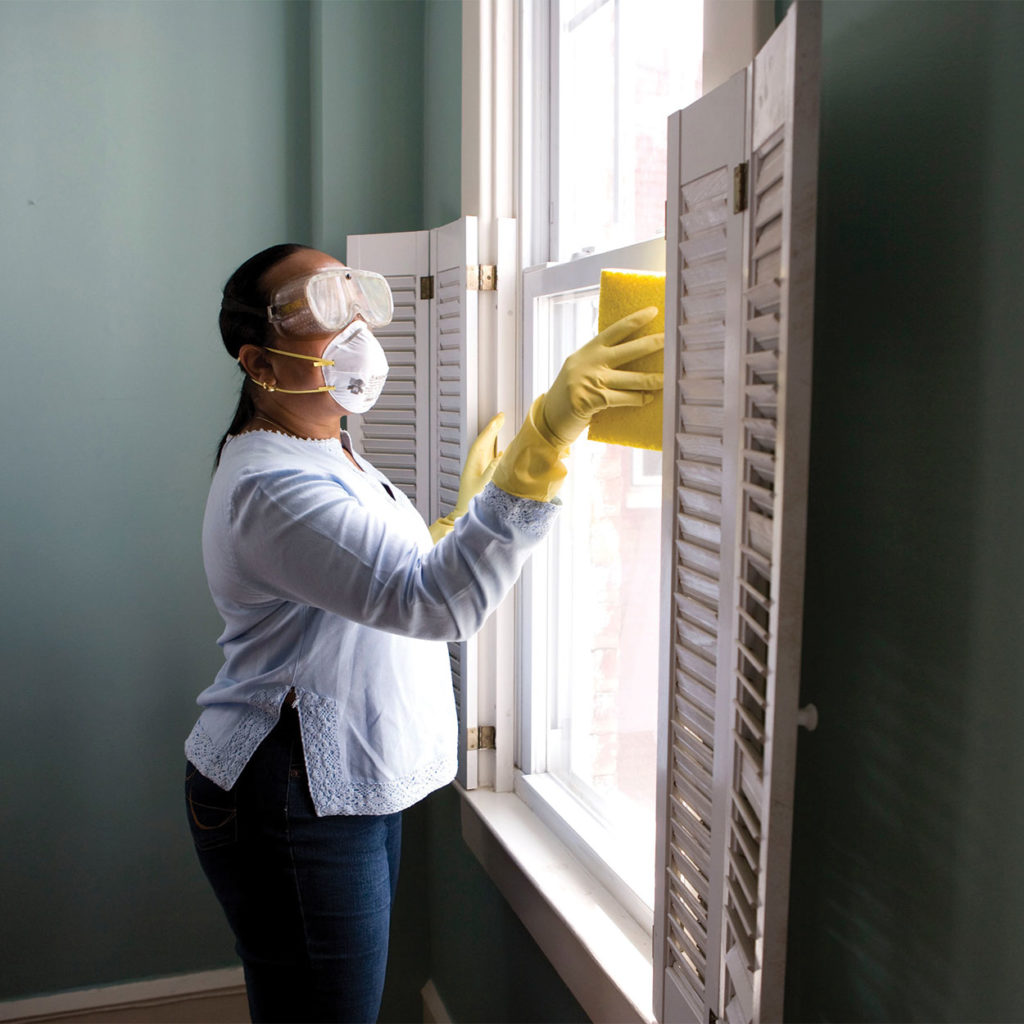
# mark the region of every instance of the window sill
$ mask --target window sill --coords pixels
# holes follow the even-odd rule
[[[652,1023],[652,938],[622,907],[515,794],[480,789],[467,791],[456,785],[461,797],[462,836],[592,1021]]]

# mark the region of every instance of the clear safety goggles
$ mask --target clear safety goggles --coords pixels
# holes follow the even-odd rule
[[[227,298],[222,305],[226,310],[248,312],[266,316],[280,334],[295,337],[323,334],[342,330],[360,314],[369,327],[381,327],[391,322],[394,310],[392,293],[388,282],[382,275],[353,268],[337,268],[317,272],[288,282],[276,290],[269,305],[265,309],[246,305]]]

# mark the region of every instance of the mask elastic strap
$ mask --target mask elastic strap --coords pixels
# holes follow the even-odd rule
[[[255,384],[265,391],[296,395],[301,394],[312,394],[335,391],[334,385],[327,385],[311,389],[294,390],[281,388],[274,385],[270,385],[251,377],[248,378]]]
[[[265,350],[273,353],[292,358],[300,359],[312,362],[314,366],[320,367],[327,366],[334,366],[333,360],[299,354],[268,347]]]

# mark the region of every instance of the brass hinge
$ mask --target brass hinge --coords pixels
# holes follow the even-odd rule
[[[420,298],[424,300],[429,300],[434,298],[434,276],[420,277]]]
[[[467,269],[467,290],[492,291],[496,290],[497,280],[496,265],[478,265],[468,264]]]
[[[748,173],[748,163],[744,162],[734,167],[733,188],[733,213],[737,214],[746,210],[748,205],[747,195]]]
[[[467,750],[487,749],[491,750],[495,749],[495,726],[481,726],[477,728],[468,729],[467,744]]]

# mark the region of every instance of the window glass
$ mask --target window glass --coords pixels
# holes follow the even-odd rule
[[[669,114],[700,97],[703,42],[703,0],[563,0],[558,6],[556,108],[553,112],[556,148],[552,158],[558,187],[555,214],[556,259],[566,259],[579,252],[604,250],[663,234],[666,187],[666,120]]]
[[[575,852],[585,845],[585,863],[607,884],[608,876],[633,916],[648,924],[653,900],[657,742],[661,509],[661,454],[579,439],[572,447],[569,474],[560,494],[565,507],[527,586],[526,679],[522,700],[520,758],[527,793],[544,801]],[[531,271],[525,341],[530,378],[523,392],[534,395],[552,382],[565,357],[597,334],[598,283],[601,267],[664,269],[663,257],[636,243],[664,234],[667,187],[667,117],[700,97],[703,38],[703,0],[550,0],[537,0],[536,11],[549,12],[550,77],[537,67],[534,85],[551,119],[539,119],[530,150],[540,161],[533,171],[551,202],[538,204],[530,236],[546,239],[534,254],[541,265]]]
[[[544,593],[534,595],[537,609],[555,627],[548,631],[546,714],[546,767],[605,827],[612,840],[624,843],[645,884],[653,877],[658,657],[661,454],[590,441],[583,437],[572,446],[569,475],[561,493],[565,508],[549,545]],[[598,289],[587,289],[540,298],[535,343],[538,366],[545,366],[550,380],[566,355],[597,334]],[[636,893],[650,906],[651,892]]]

